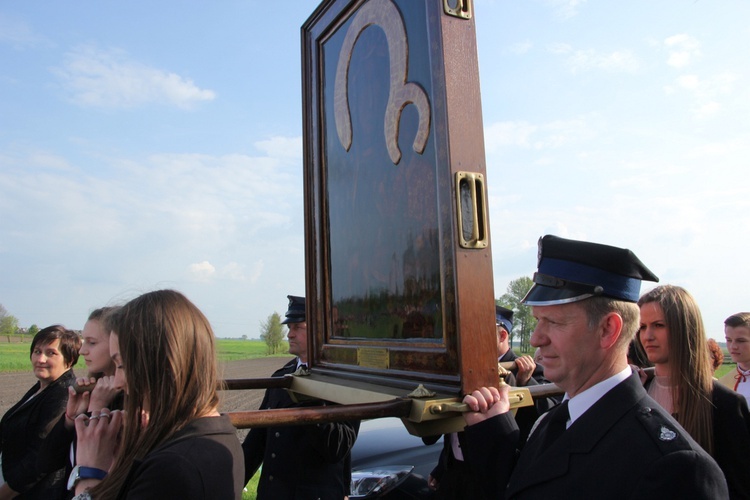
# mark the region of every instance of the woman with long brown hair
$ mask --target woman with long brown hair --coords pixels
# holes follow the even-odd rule
[[[714,380],[712,364],[702,317],[696,302],[683,287],[663,284],[641,296],[638,302],[641,316],[638,337],[655,369],[655,377],[646,383],[649,395],[674,416],[696,442],[714,457],[726,477],[731,498],[750,498],[750,414],[743,399]]]
[[[233,426],[227,416],[218,413],[218,378],[214,336],[207,319],[186,297],[176,291],[162,290],[144,294],[126,304],[109,317],[110,353],[116,365],[115,384],[125,389],[124,412],[103,410],[75,419],[78,438],[78,469],[74,470],[69,484],[74,487],[78,498],[110,499],[123,498],[240,499],[243,490],[244,464],[242,451]]]

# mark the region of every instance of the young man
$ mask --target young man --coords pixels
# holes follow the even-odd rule
[[[538,272],[534,276],[534,285],[522,302],[531,306],[538,324],[531,338],[532,346],[539,348],[545,364],[545,376],[566,391],[565,401],[542,418],[518,457],[518,427],[510,414],[507,388],[479,388],[463,399],[473,411],[467,414],[465,462],[481,472],[483,488],[488,498],[636,498],[643,499],[680,498],[705,499],[728,498],[727,486],[720,468],[659,405],[647,395],[637,375],[633,373],[627,362],[627,350],[639,324],[638,300],[641,280],[658,281],[657,277],[629,250],[587,242],[564,239],[549,235],[540,239]]]
[[[721,378],[720,382],[727,387],[743,395],[750,406],[750,312],[741,312],[728,317],[725,321],[725,336],[727,348],[732,359],[737,365],[735,370],[730,371]]]
[[[349,492],[351,477],[350,451],[357,437],[359,421],[283,427],[252,428],[242,445],[245,458],[245,483],[249,480],[263,464],[257,492],[257,500],[279,500],[305,498],[343,499]],[[289,353],[297,357],[272,374],[275,378],[293,373],[308,362],[305,297],[288,296],[289,306],[282,324],[288,325]],[[326,404],[320,400],[302,404],[295,403],[285,389],[267,389],[259,409],[273,409]]]

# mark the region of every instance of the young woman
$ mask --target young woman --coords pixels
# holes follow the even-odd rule
[[[0,422],[0,461],[2,465],[0,477],[0,499],[20,497],[26,499],[58,499],[65,495],[65,484],[60,470],[52,470],[40,477],[36,465],[38,454],[50,423],[62,413],[66,404],[68,387],[76,378],[71,368],[76,364],[81,343],[80,338],[76,333],[59,325],[53,325],[40,330],[31,341],[30,357],[34,373],[38,381],[21,399],[17,404],[7,411]]]
[[[741,312],[728,317],[725,321],[725,337],[728,350],[733,361],[737,364],[736,369],[728,373],[720,379],[721,383],[731,389],[743,395],[750,406],[750,312]]]
[[[659,286],[643,295],[638,302],[641,317],[638,337],[655,369],[655,377],[646,383],[649,395],[674,416],[696,442],[712,455],[724,473],[731,498],[750,498],[750,413],[743,399],[714,380],[712,363],[700,310],[693,298],[684,288],[670,285]]]
[[[78,416],[75,423],[78,440],[77,458],[79,467],[73,471],[69,484],[80,499],[139,498],[224,499],[241,498],[244,474],[243,454],[233,426],[227,416],[219,415],[217,387],[219,382],[213,332],[205,316],[182,294],[168,289],[145,294],[129,302],[110,316],[107,322],[110,333],[110,354],[116,365],[115,385],[125,390],[124,412],[104,408],[88,417]]]
[[[47,436],[41,446],[36,464],[40,471],[47,473],[65,468],[65,477],[67,479],[75,464],[75,452],[73,444],[75,440],[74,420],[77,415],[99,411],[103,408],[122,409],[122,391],[114,385],[115,366],[109,354],[109,332],[104,324],[104,317],[116,309],[111,307],[103,307],[91,312],[82,332],[83,341],[79,351],[79,356],[83,357],[88,369],[88,377],[79,377],[76,381],[77,386],[91,386],[93,390],[80,393],[69,387],[67,407]]]

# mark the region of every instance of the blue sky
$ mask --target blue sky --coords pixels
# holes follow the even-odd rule
[[[121,303],[145,291],[167,287],[181,290],[205,312],[220,337],[258,336],[260,321],[287,308],[286,294],[304,294],[300,27],[318,3],[300,0],[269,3],[260,1],[6,2],[0,3],[0,303],[25,326],[58,323],[81,329],[90,310],[98,306]],[[750,246],[750,194],[748,170],[750,155],[750,4],[742,0],[676,0],[613,2],[586,0],[475,1],[496,297],[503,294],[509,281],[535,271],[537,238],[545,233],[631,248],[664,282],[685,286],[699,301],[710,336],[722,339],[724,318],[749,308],[747,250]]]

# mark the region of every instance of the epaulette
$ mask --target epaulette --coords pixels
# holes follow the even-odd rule
[[[693,448],[686,437],[686,431],[673,420],[667,417],[663,412],[658,409],[647,406],[643,406],[635,410],[638,419],[646,430],[646,432],[652,439],[658,448],[665,454],[677,451],[689,449]]]

